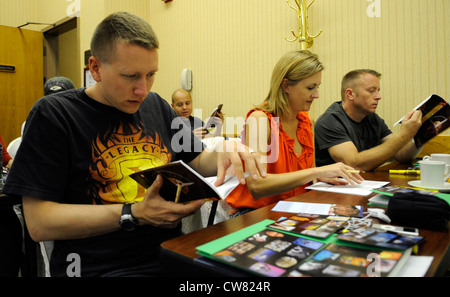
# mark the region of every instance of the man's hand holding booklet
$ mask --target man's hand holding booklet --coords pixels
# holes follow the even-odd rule
[[[422,125],[414,137],[414,141],[417,148],[423,145],[435,136],[441,133],[445,130],[450,127],[450,106],[448,102],[444,99],[437,95],[433,94],[419,104],[414,110],[422,110]],[[402,122],[403,118],[394,124],[394,126]]]
[[[145,188],[149,188],[159,174],[163,178],[164,184],[160,191],[160,195],[167,200],[182,203],[200,199],[213,200],[218,200],[223,199],[240,183],[234,174],[227,176],[221,186],[215,187],[214,184],[216,177],[211,177],[205,178],[198,173],[182,161],[175,162],[152,168],[133,174],[130,176]]]

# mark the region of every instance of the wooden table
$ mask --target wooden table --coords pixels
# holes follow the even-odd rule
[[[275,212],[271,210],[275,204],[273,204],[232,219],[208,227],[162,243],[162,249],[163,255],[175,262],[186,267],[194,268],[198,266],[194,260],[200,256],[196,252],[196,247],[266,219],[276,220],[280,218],[292,215],[292,213]],[[433,231],[421,229],[419,231],[420,236],[425,236],[425,240],[419,247],[418,255],[427,256],[432,256],[435,258],[425,276],[441,276],[446,272],[450,264],[450,232],[448,226],[445,230],[439,231]],[[368,199],[374,195],[366,196],[362,196],[315,191],[310,192],[288,199],[290,201],[325,203],[334,203],[356,205],[363,205],[366,212]],[[400,165],[394,163],[380,168],[375,172],[369,172],[361,174],[366,180],[389,181],[391,185],[408,186],[407,181],[419,178],[415,176],[390,175],[388,170],[392,168],[401,169],[406,169],[407,165]]]

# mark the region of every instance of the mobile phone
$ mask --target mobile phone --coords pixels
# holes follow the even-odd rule
[[[381,224],[374,224],[371,226],[375,229],[388,232],[392,232],[397,233],[403,235],[415,236],[419,236],[419,230],[416,228],[406,227],[389,225]]]
[[[217,113],[215,112],[220,113],[222,108],[223,104],[219,104],[216,109],[212,110],[214,111],[212,112],[210,117],[214,117],[213,116]]]
[[[210,116],[208,121],[206,125],[205,124],[205,128],[210,128],[211,126],[212,118],[217,114],[215,113],[220,113],[222,108],[223,104],[219,104],[216,109],[214,109]]]

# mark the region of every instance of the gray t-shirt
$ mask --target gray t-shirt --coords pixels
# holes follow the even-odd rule
[[[359,123],[354,121],[347,115],[342,106],[342,102],[334,102],[319,118],[315,124],[315,132],[316,166],[324,166],[335,162],[328,152],[328,148],[345,142],[352,141],[359,152],[375,147],[381,144],[382,139],[392,133],[385,123],[384,120],[374,113],[367,116]]]

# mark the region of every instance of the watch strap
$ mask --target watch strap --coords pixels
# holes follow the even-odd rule
[[[119,222],[122,229],[128,231],[134,230],[135,228],[139,223],[137,219],[133,217],[132,213],[131,212],[131,207],[133,203],[127,203],[123,205],[121,217]]]
[[[132,215],[131,211],[131,207],[133,203],[127,203],[123,205],[122,212],[122,216],[127,214]]]

